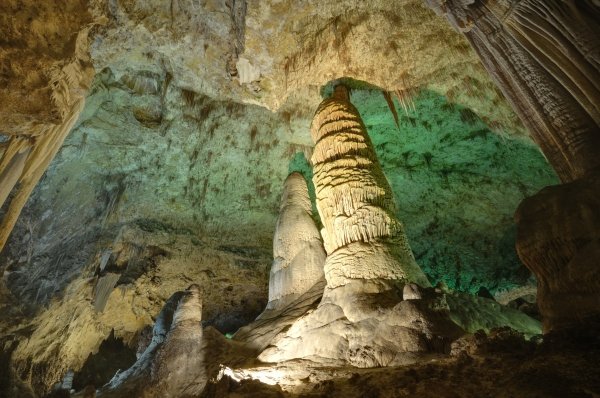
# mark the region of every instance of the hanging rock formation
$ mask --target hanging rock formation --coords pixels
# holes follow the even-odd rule
[[[0,224],[0,251],[4,246],[28,198],[60,148],[66,137],[75,124],[85,104],[85,96],[94,75],[94,71],[88,51],[88,37],[91,31],[99,22],[93,21],[84,4],[70,4],[72,15],[65,13],[65,8],[52,3],[39,2],[30,6],[35,8],[31,13],[35,18],[21,12],[29,7],[21,5],[0,5],[0,12],[10,18],[10,14],[2,12],[5,7],[12,11],[18,10],[18,16],[2,26],[0,32],[8,43],[17,43],[16,47],[7,46],[0,51],[0,64],[11,78],[6,80],[7,85],[1,84],[0,114],[5,122],[3,126],[10,136],[9,143],[0,160],[0,206],[4,203],[17,182],[19,183]],[[36,26],[31,29],[18,26],[24,17],[28,26]],[[4,72],[0,80],[4,84]],[[64,45],[72,41],[72,45]]]
[[[426,277],[415,262],[401,223],[395,218],[392,192],[375,155],[374,149],[356,108],[350,103],[347,89],[340,84],[331,98],[322,102],[314,116],[311,131],[315,146],[312,158],[318,210],[324,225],[322,233],[327,255],[325,273],[329,289],[342,286],[353,280],[385,281],[385,289],[389,288],[389,281],[415,282],[424,286],[430,285]]]
[[[600,7],[593,1],[550,2],[541,0],[503,1],[426,0],[437,13],[446,15],[454,27],[464,33],[480,56],[483,63],[504,93],[563,182],[574,182],[563,187],[550,187],[522,203],[516,215],[519,224],[518,251],[522,261],[537,275],[539,288],[538,301],[547,331],[599,312],[597,264],[600,258],[596,242],[600,233],[597,173],[600,166],[600,48],[597,43],[600,36]]]
[[[439,14],[444,14],[456,29],[463,32],[479,55],[483,64],[494,79],[563,181],[571,181],[600,166],[600,48],[597,43],[600,36],[600,8],[596,2],[588,0],[575,1],[515,0],[425,0]]]
[[[320,234],[311,216],[312,208],[306,182],[301,174],[296,172],[289,175],[285,182],[280,208],[280,214],[278,219],[273,241],[273,253],[274,259],[270,274],[269,285],[269,301],[267,309],[285,306],[306,292],[316,283],[323,279],[323,268],[326,257]]]

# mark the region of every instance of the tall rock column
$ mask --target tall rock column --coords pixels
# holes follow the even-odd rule
[[[274,259],[270,274],[269,285],[269,302],[266,309],[280,308],[288,304],[310,289],[314,284],[323,279],[323,268],[326,256],[320,234],[312,218],[312,207],[305,178],[299,173],[295,172],[289,175],[285,182],[280,208],[280,213],[277,223],[273,241],[273,251]]]
[[[392,192],[375,155],[374,149],[358,112],[350,102],[348,90],[342,85],[336,87],[332,97],[322,102],[316,112],[310,129],[315,146],[312,158],[317,206],[323,225],[322,234],[327,255],[325,266],[325,275],[328,288],[336,288],[357,280],[374,282],[384,289],[389,288],[395,281],[416,283],[427,286],[429,282],[416,263],[401,224],[395,216]]]
[[[600,167],[600,47],[599,43],[600,31],[600,7],[592,0],[562,1],[532,0],[424,0],[427,4],[439,14],[444,14],[456,29],[463,32],[481,58],[483,64],[511,104],[563,182],[575,180]]]

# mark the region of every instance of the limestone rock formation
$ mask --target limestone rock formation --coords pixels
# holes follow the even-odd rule
[[[285,306],[306,292],[315,284],[324,278],[323,268],[326,256],[320,234],[312,217],[312,208],[305,179],[301,174],[296,172],[289,175],[284,184],[284,188],[281,200],[280,213],[274,235],[273,244],[273,255],[274,259],[269,278],[269,301],[267,309]]]
[[[312,158],[317,208],[324,226],[322,233],[327,254],[325,273],[329,289],[342,286],[353,280],[362,280],[415,282],[428,287],[429,282],[416,263],[400,222],[395,216],[391,189],[384,175],[358,111],[349,103],[349,92],[340,84],[331,98],[323,102],[316,111],[311,130],[315,146]]]
[[[0,317],[0,365],[0,396],[43,397],[59,380],[78,379],[109,339],[117,339],[126,353],[142,346],[138,362],[99,392],[101,396],[282,396],[293,387],[310,396],[442,396],[458,384],[457,395],[585,396],[597,393],[597,328],[587,327],[598,314],[598,170],[599,164],[598,1],[486,0],[426,0],[467,35],[458,34],[420,0],[261,1],[119,0],[4,0],[0,6]],[[540,332],[537,321],[493,301],[429,286],[417,260],[431,281],[444,280],[463,289],[489,288],[492,293],[532,279],[513,257],[514,232],[509,217],[517,201],[555,178],[530,144],[504,139],[528,135],[488,75],[488,69],[563,180],[573,184],[550,188],[523,203],[519,211],[519,254],[538,278],[540,307],[549,331],[585,321],[584,349],[565,359],[549,350],[555,335],[539,350],[511,332],[491,330],[506,324],[530,336]],[[392,139],[378,110],[365,124],[344,95],[323,104],[317,115],[314,152],[308,134],[309,115],[322,99],[318,88],[339,77],[364,80],[367,88],[403,93],[422,104],[393,117],[400,132]],[[312,154],[325,248],[312,221],[304,183],[297,174],[289,179],[273,246],[275,256],[266,311],[230,339],[223,336],[252,321],[267,303],[267,273],[281,179]],[[467,340],[486,341],[479,329],[506,336],[494,350],[510,345],[510,354],[480,356]],[[169,296],[194,282],[204,286],[204,319],[197,287]],[[440,361],[403,368],[364,368],[400,365],[433,358]],[[379,140],[370,141],[365,129],[379,130]],[[484,381],[490,378],[510,387],[500,390]],[[474,371],[484,382],[465,380]],[[394,208],[392,197],[401,198],[402,208]],[[106,373],[113,373],[115,364],[104,364]],[[94,386],[80,394],[95,396]],[[524,294],[517,288],[505,296]],[[456,341],[465,332],[476,334]],[[404,232],[410,236],[414,257]]]
[[[3,121],[2,132],[9,134],[10,140],[0,159],[0,206],[18,181],[19,185],[0,224],[0,250],[3,248],[28,198],[71,130],[84,106],[87,90],[94,74],[88,50],[88,40],[90,33],[102,20],[91,15],[85,1],[70,1],[66,9],[51,1],[29,2],[25,5],[21,2],[9,1],[0,5],[1,25],[0,32],[6,45],[0,49],[0,115]]]
[[[0,50],[1,114],[6,123],[1,132],[29,137],[40,136],[40,144],[36,175],[26,178],[20,194],[0,230],[0,238],[5,239],[10,233],[22,206],[70,129],[80,110],[73,107],[80,96],[93,93],[89,88],[92,76],[111,70],[119,80],[133,74],[156,75],[169,86],[207,96],[213,99],[260,105],[272,110],[281,109],[288,100],[304,90],[300,108],[312,110],[320,100],[309,87],[324,84],[334,78],[346,76],[369,81],[387,90],[402,90],[423,87],[448,96],[453,101],[470,107],[496,130],[503,126],[510,135],[525,136],[526,132],[487,76],[465,39],[439,20],[420,0],[406,0],[396,3],[380,0],[357,4],[356,0],[346,0],[327,5],[289,0],[207,2],[176,1],[171,4],[158,0],[108,2],[99,0],[69,0],[63,8],[50,0],[30,1],[11,0],[0,5],[0,14],[4,17],[0,35],[9,43]],[[155,107],[136,110],[136,118],[146,125],[156,124],[161,116]]]
[[[540,312],[543,317],[545,331],[573,326],[600,315],[600,271],[598,267],[600,255],[600,175],[596,173],[572,182],[561,185],[546,187],[537,194],[524,200],[517,210],[515,217],[518,224],[517,250],[522,261],[536,276],[538,282],[537,299]]]
[[[304,314],[316,307],[322,295],[325,284],[323,269],[326,257],[320,234],[312,217],[312,205],[310,200],[306,181],[300,173],[295,172],[286,177],[280,207],[280,213],[273,238],[273,255],[274,259],[269,276],[269,301],[265,309],[254,322],[243,327],[235,333],[234,338],[257,352],[264,350],[274,337]]]
[[[207,381],[205,360],[203,348],[203,331],[201,323],[202,313],[202,300],[200,296],[200,288],[196,285],[192,285],[184,292],[175,293],[169,300],[159,315],[153,329],[153,334],[151,342],[132,367],[116,375],[105,388],[101,390],[98,396],[105,397],[124,396],[127,391],[137,396],[154,397],[187,397],[198,396],[203,390]]]
[[[598,47],[600,8],[596,2],[588,0],[576,1],[550,2],[542,0],[478,0],[474,1],[454,0],[427,0],[428,4],[439,13],[447,16],[453,26],[464,33],[479,55],[484,65],[512,105],[562,180],[569,181],[576,179],[600,167],[600,69],[600,52]]]
[[[347,88],[341,85],[336,88],[332,98],[325,100],[317,110],[313,121],[312,134],[316,143],[312,158],[318,210],[324,225],[322,232],[326,250],[325,275],[327,282],[323,298],[316,309],[305,314],[272,341],[272,345],[260,354],[259,361],[276,362],[301,358],[331,365],[350,365],[360,367],[389,366],[412,362],[421,355],[428,352],[443,351],[444,344],[461,334],[460,328],[450,321],[448,308],[442,296],[431,296],[421,300],[403,300],[396,285],[412,281],[428,286],[429,282],[414,260],[399,221],[395,218],[391,193],[358,112],[350,103]]]

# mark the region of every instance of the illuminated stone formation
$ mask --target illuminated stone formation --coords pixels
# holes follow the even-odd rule
[[[349,100],[348,90],[342,85],[336,87],[333,96],[320,104],[314,117],[311,132],[315,147],[312,158],[317,207],[324,226],[322,234],[327,255],[325,270],[328,287],[333,288],[345,285],[352,280],[411,281],[425,286],[429,285],[427,278],[416,263],[400,222],[395,216],[392,192],[379,163],[359,113]]]
[[[280,206],[280,213],[277,223],[273,241],[273,255],[274,259],[270,274],[269,285],[269,302],[267,308],[282,307],[304,293],[323,277],[323,267],[326,257],[320,234],[312,218],[311,204],[305,179],[300,173],[295,172],[289,175],[286,180]]]

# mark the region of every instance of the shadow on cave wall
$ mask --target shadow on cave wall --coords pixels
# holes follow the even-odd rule
[[[422,90],[413,98],[414,108],[405,109],[398,107],[398,127],[382,93],[363,82],[351,82],[353,103],[359,110],[396,199],[398,216],[403,223],[416,259],[433,283],[442,281],[452,288],[473,293],[484,291],[495,293],[533,282],[530,272],[521,264],[514,247],[515,227],[512,217],[519,202],[545,186],[558,183],[556,176],[535,145],[524,139],[510,139],[500,131],[493,131],[471,110],[449,102],[446,98],[431,91]],[[300,171],[307,179],[312,177],[312,172],[302,153],[297,153],[288,166],[291,171]],[[322,95],[327,96],[331,89],[331,83],[323,88]]]

